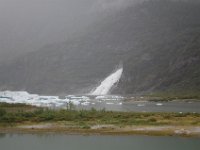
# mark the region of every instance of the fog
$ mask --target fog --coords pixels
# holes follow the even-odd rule
[[[200,64],[199,35],[200,31],[199,24],[200,5],[199,0],[0,0],[0,91],[25,91],[38,94],[47,95],[86,94],[99,86],[104,90],[104,86],[100,86],[108,75],[112,73],[119,64],[123,64],[123,73],[121,78],[108,83],[120,82],[117,84],[109,84],[115,86],[107,93],[116,94],[129,94],[152,93],[173,91],[181,95],[191,91],[195,93],[199,93],[200,86],[199,82],[200,73],[199,64]],[[140,5],[132,5],[136,2],[140,2]],[[38,52],[31,53],[33,50]]]
[[[28,52],[36,50],[47,44],[52,43],[65,41],[69,38],[71,38],[85,30],[91,23],[103,16],[107,15],[106,13],[120,9],[126,6],[131,2],[135,1],[137,0],[0,0],[0,62],[3,60],[9,60],[16,56],[25,52]]]

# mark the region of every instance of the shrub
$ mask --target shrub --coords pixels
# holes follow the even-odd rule
[[[6,111],[5,110],[0,108],[0,117],[4,116],[6,113]]]
[[[151,118],[147,120],[150,122],[156,122],[157,121],[156,118]]]

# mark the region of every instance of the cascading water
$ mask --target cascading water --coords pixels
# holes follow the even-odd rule
[[[89,94],[94,95],[107,95],[113,86],[118,82],[119,82],[119,81],[121,77],[123,72],[123,68],[121,66],[120,68],[110,75],[104,80],[103,80],[99,86]]]

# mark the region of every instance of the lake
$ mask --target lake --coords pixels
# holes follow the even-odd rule
[[[128,112],[126,111],[144,112],[179,112],[188,113],[186,112],[195,113],[200,113],[200,102],[196,102],[190,101],[189,102],[183,101],[179,101],[161,102],[133,102],[129,103],[125,102],[125,104],[122,99],[121,101],[98,101],[91,103],[88,105],[82,105],[76,106],[76,108],[83,109],[89,109],[93,108],[98,109],[103,109],[115,111],[123,111]]]
[[[34,135],[28,134],[0,134],[0,142],[1,150],[200,150],[200,138],[193,138],[171,137],[166,137],[144,136],[98,136],[93,135],[89,136],[73,135],[51,134],[32,134]]]

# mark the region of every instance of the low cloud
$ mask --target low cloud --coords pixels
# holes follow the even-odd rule
[[[131,4],[140,1],[138,0],[96,0],[95,9],[100,11],[111,10],[116,10],[126,7]]]

